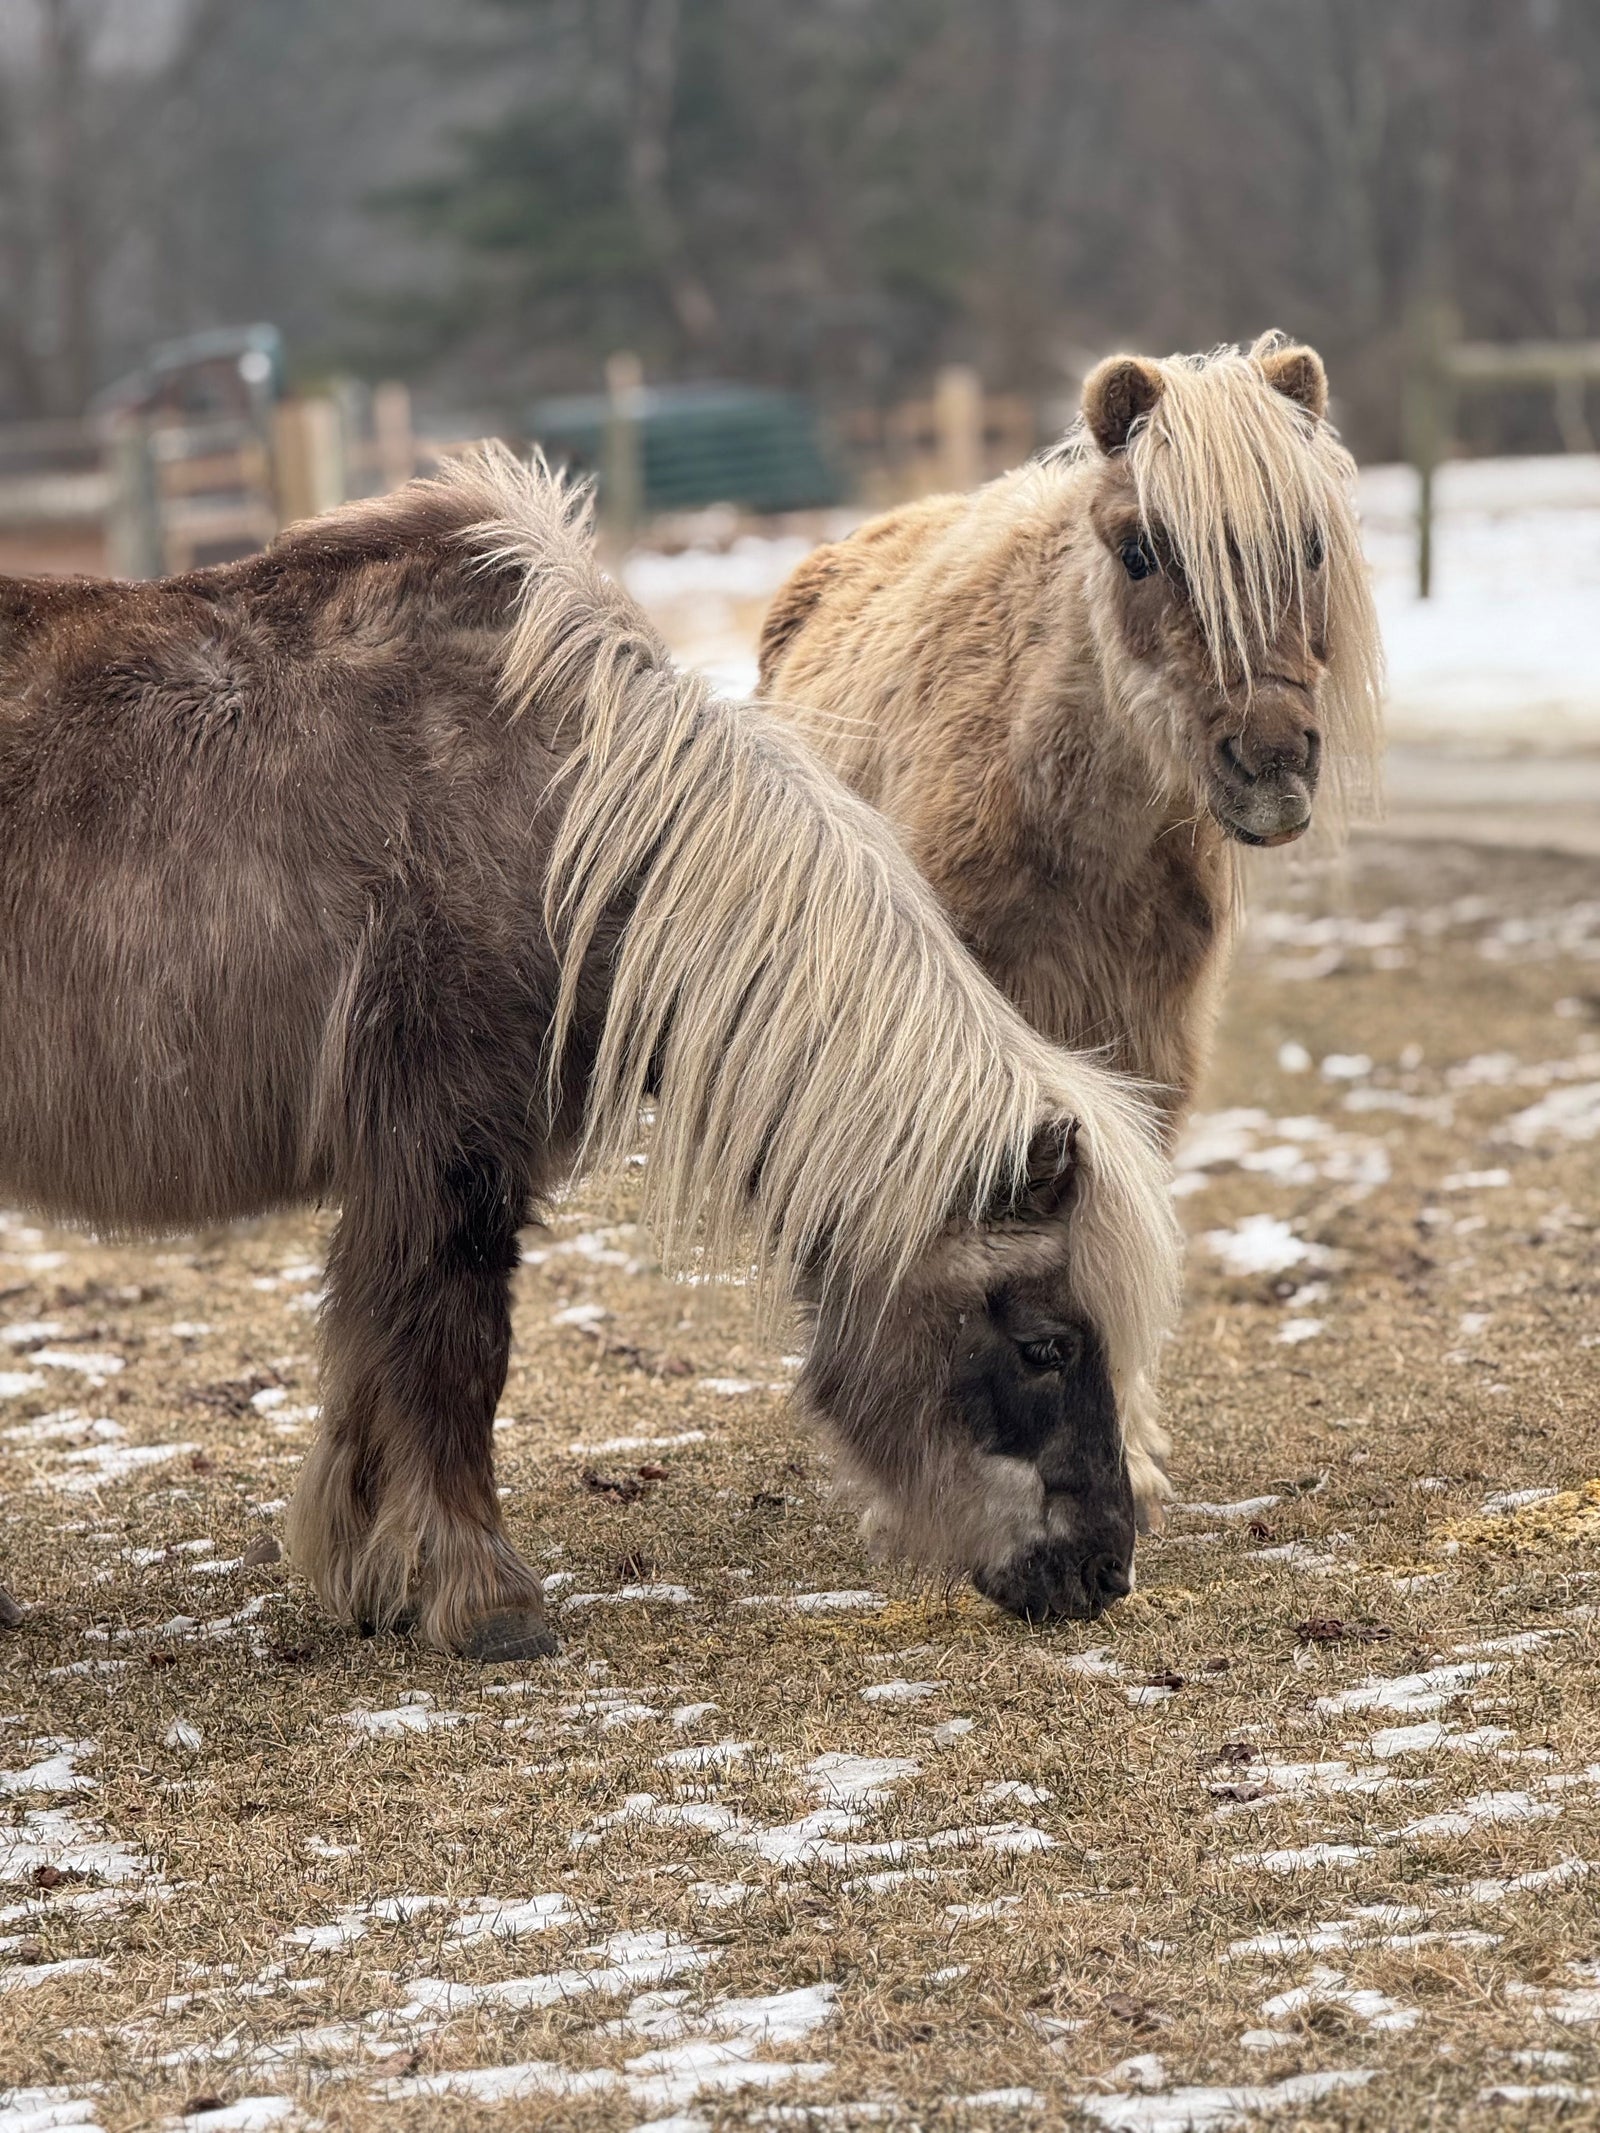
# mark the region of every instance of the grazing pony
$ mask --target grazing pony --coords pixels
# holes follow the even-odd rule
[[[887,830],[780,726],[675,671],[642,615],[596,565],[581,498],[493,449],[396,493],[294,528],[266,555],[154,584],[0,580],[0,1195],[59,1219],[148,1233],[324,1199],[341,1208],[327,1267],[321,1429],[287,1519],[290,1551],[336,1616],[365,1628],[413,1622],[432,1644],[492,1661],[551,1649],[539,1578],[505,1538],[491,1464],[491,1428],[507,1365],[517,1233],[541,1195],[579,1166],[624,1158],[652,1101],[645,1213],[679,1261],[751,1265],[813,1312],[801,1397],[830,1427],[885,1536],[1028,1615],[1091,1615],[1130,1587],[1136,1500],[1159,1490],[1151,1380],[1176,1287],[1176,1245],[1147,1107],[1107,1070],[1046,1045],[982,977]]]
[[[1170,1140],[1194,1094],[1241,906],[1240,847],[1286,844],[1308,829],[1315,807],[1334,832],[1373,796],[1382,660],[1353,508],[1353,465],[1326,419],[1326,377],[1317,354],[1269,334],[1250,349],[1155,361],[1119,355],[1086,380],[1081,422],[1054,452],[967,495],[933,497],[887,514],[806,558],[776,597],[762,632],[760,688],[857,791],[886,814],[980,961],[1036,1028],[1055,1041],[1093,1051],[1154,1087]]]

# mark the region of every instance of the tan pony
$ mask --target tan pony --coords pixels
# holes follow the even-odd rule
[[[1317,354],[1269,334],[1250,349],[1160,360],[1113,356],[1086,381],[1081,422],[1054,452],[968,495],[932,497],[885,515],[807,558],[777,597],[762,632],[760,690],[798,720],[821,755],[889,818],[981,961],[1040,1031],[1155,1083],[1172,1134],[1194,1094],[1241,904],[1240,847],[1286,844],[1310,827],[1314,806],[1334,833],[1373,797],[1382,661],[1352,504],[1353,464],[1326,418],[1326,376]]]

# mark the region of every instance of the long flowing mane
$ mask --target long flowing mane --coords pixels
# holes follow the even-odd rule
[[[1152,1371],[1177,1288],[1177,1240],[1149,1114],[1134,1086],[1042,1039],[983,977],[886,825],[765,712],[716,699],[702,679],[677,670],[640,609],[599,567],[589,534],[587,498],[493,448],[448,473],[475,519],[466,536],[485,567],[520,573],[522,589],[503,664],[506,708],[567,734],[566,809],[551,863],[546,919],[564,963],[554,1045],[570,1031],[582,968],[624,910],[588,1107],[585,1161],[604,1168],[626,1160],[647,1094],[656,1110],[644,1185],[646,1212],[669,1262],[757,1267],[776,1289],[820,1252],[837,1274],[898,1280],[946,1221],[973,1217],[1022,1185],[1031,1138],[1046,1120],[1077,1120],[1080,1189],[1074,1215],[1074,1285],[1104,1332],[1116,1376],[1127,1386]]]
[[[1156,404],[1133,424],[1125,450],[1145,526],[1164,533],[1175,550],[1219,674],[1251,675],[1285,615],[1299,609],[1324,623],[1329,662],[1321,696],[1326,738],[1318,818],[1337,835],[1351,818],[1375,811],[1383,676],[1381,643],[1360,541],[1354,494],[1355,464],[1331,424],[1271,385],[1262,362],[1287,343],[1276,333],[1262,336],[1248,351],[1231,346],[1149,362],[1163,382]],[[1081,421],[1051,456],[1058,460],[1087,461],[1096,449]],[[1310,567],[1317,544],[1325,553],[1322,568]]]

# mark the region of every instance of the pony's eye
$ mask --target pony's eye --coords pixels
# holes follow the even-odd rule
[[[1120,559],[1130,579],[1141,580],[1152,574],[1158,568],[1155,556],[1146,538],[1142,535],[1123,543],[1120,549]]]
[[[1326,551],[1324,538],[1320,530],[1314,528],[1307,534],[1304,550],[1305,567],[1309,572],[1314,573],[1320,570],[1325,560]]]
[[[1079,1341],[1072,1333],[1061,1333],[1039,1340],[1018,1342],[1019,1351],[1029,1367],[1042,1371],[1061,1371],[1073,1366],[1079,1354]]]

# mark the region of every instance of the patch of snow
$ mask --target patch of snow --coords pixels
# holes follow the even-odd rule
[[[36,1367],[59,1369],[83,1374],[91,1383],[98,1384],[125,1369],[125,1359],[114,1353],[61,1349],[46,1347],[33,1351],[28,1360]]]
[[[935,1745],[942,1747],[951,1746],[974,1730],[976,1722],[971,1717],[957,1716],[934,1727],[931,1736]]]
[[[459,1941],[508,1940],[546,1931],[558,1925],[577,1922],[580,1915],[565,1896],[556,1892],[516,1901],[482,1898],[476,1907],[449,1927],[446,1938]]]
[[[1372,2031],[1405,2031],[1414,2028],[1421,2019],[1420,2008],[1405,2006],[1375,1988],[1350,1988],[1343,1975],[1318,1964],[1307,1981],[1261,2002],[1260,2013],[1270,2022],[1316,2007],[1335,2006],[1354,2016]]]
[[[1276,1493],[1226,1503],[1190,1502],[1173,1505],[1173,1511],[1195,1516],[1238,1520],[1253,1518],[1278,1505],[1283,1499]]]
[[[0,2133],[47,2133],[47,2129],[74,2129],[74,2133],[103,2133],[98,2121],[98,2105],[89,2097],[64,2086],[0,2088]]]
[[[564,1307],[553,1314],[550,1322],[557,1326],[571,1326],[586,1328],[597,1326],[611,1315],[606,1308],[596,1303],[586,1302]]]
[[[589,1606],[622,1605],[635,1603],[681,1605],[693,1604],[698,1596],[685,1586],[669,1583],[640,1583],[626,1586],[610,1593],[578,1593],[568,1595],[562,1603],[565,1609],[575,1609]]]
[[[63,1454],[62,1464],[73,1469],[69,1474],[52,1473],[47,1484],[68,1494],[94,1494],[109,1485],[123,1481],[146,1469],[196,1452],[201,1448],[192,1441],[160,1445],[116,1445],[101,1443]]]
[[[645,1449],[655,1450],[676,1448],[706,1441],[707,1432],[700,1428],[669,1435],[630,1435],[594,1442],[575,1440],[568,1445],[568,1452],[578,1455],[600,1456]]]
[[[633,1986],[656,1985],[707,1968],[716,1958],[715,1951],[701,1948],[670,1932],[620,1932],[582,1953],[590,1960],[562,1969],[533,1976],[478,1983],[462,1983],[426,1978],[412,1980],[408,1988],[410,2003],[418,2012],[448,2017],[482,2006],[518,2011],[555,2006],[594,1994],[614,1993]],[[404,2090],[400,2093],[439,2093],[425,2090]]]
[[[840,1805],[852,1806],[879,1803],[888,1797],[890,1787],[920,1774],[921,1765],[913,1759],[872,1757],[834,1751],[818,1756],[806,1766],[805,1776],[810,1789],[823,1800]]]
[[[1076,2109],[1113,2133],[1206,2133],[1242,2125],[1252,2118],[1296,2111],[1341,2090],[1362,2087],[1376,2077],[1372,2070],[1332,2070],[1291,2076],[1279,2082],[1228,2087],[1183,2087],[1153,2094],[1081,2095],[1075,2099]]]
[[[63,1976],[86,1974],[109,1976],[113,1974],[111,1964],[103,1959],[80,1957],[0,1968],[0,1995],[35,1989]]]
[[[1233,1228],[1207,1231],[1201,1241],[1229,1273],[1240,1276],[1276,1273],[1301,1264],[1327,1264],[1329,1255],[1321,1248],[1297,1236],[1288,1222],[1267,1213],[1243,1217]]]
[[[755,1743],[728,1739],[719,1742],[683,1748],[665,1753],[655,1758],[658,1767],[688,1771],[725,1770],[756,1752]]]
[[[1501,1136],[1523,1146],[1533,1147],[1550,1140],[1589,1141],[1600,1135],[1600,1080],[1557,1089],[1534,1105],[1506,1120],[1500,1130]]]
[[[1497,1670],[1493,1662],[1481,1661],[1443,1665],[1424,1672],[1398,1677],[1370,1677],[1358,1685],[1318,1698],[1315,1707],[1318,1715],[1333,1716],[1356,1710],[1390,1710],[1400,1712],[1433,1712],[1464,1694],[1476,1682]]]
[[[1532,1870],[1517,1876],[1502,1878],[1480,1878],[1466,1884],[1461,1893],[1466,1901],[1476,1904],[1496,1904],[1514,1893],[1553,1886],[1584,1878],[1595,1869],[1593,1863],[1569,1856],[1548,1868]]]
[[[298,2117],[297,2107],[292,2097],[280,2096],[248,2096],[219,2109],[193,2113],[168,2122],[183,2129],[183,2133],[264,2133],[267,2128],[285,2126]]]
[[[1561,1809],[1553,1803],[1536,1801],[1527,1792],[1497,1791],[1474,1796],[1457,1809],[1440,1812],[1411,1823],[1392,1834],[1399,1841],[1423,1842],[1464,1836],[1483,1825],[1517,1823],[1553,1818]]]
[[[434,1709],[429,1701],[408,1702],[387,1710],[357,1709],[341,1715],[339,1722],[358,1732],[374,1738],[397,1738],[407,1734],[452,1728],[466,1721],[469,1714],[459,1711]]]
[[[106,1883],[142,1882],[157,1875],[153,1859],[109,1838],[99,1826],[82,1824],[67,1809],[40,1809],[27,1812],[20,1821],[0,1828],[0,1882],[31,1881],[40,1868],[56,1868],[65,1873],[91,1875]]]
[[[1234,1867],[1253,1868],[1276,1874],[1293,1874],[1313,1867],[1350,1865],[1374,1855],[1374,1846],[1345,1843],[1318,1842],[1298,1849],[1282,1849],[1253,1854],[1234,1854],[1231,1863]]]

